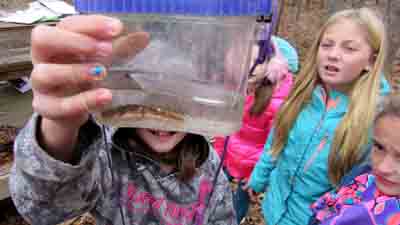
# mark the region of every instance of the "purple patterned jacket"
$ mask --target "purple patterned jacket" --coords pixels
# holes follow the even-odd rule
[[[388,196],[381,192],[377,189],[374,176],[369,173],[365,173],[358,176],[349,184],[340,188],[337,192],[328,192],[311,206],[315,216],[315,220],[314,224],[325,225],[400,225],[400,198],[397,196]]]

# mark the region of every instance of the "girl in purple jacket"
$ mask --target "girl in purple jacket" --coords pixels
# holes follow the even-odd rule
[[[377,115],[373,132],[373,148],[371,154],[371,167],[365,166],[361,169],[357,168],[358,173],[353,180],[342,185],[338,190],[327,193],[311,206],[315,216],[310,224],[329,225],[374,225],[379,224],[392,225],[396,225],[400,224],[400,134],[397,132],[400,128],[400,95],[388,97],[384,103],[382,112]]]

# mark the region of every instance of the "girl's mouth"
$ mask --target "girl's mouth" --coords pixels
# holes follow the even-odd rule
[[[338,67],[330,65],[326,65],[325,67],[325,71],[326,70],[329,72],[339,72],[340,71]]]
[[[150,129],[150,133],[155,136],[162,137],[170,137],[174,135],[175,133],[176,135],[176,132],[168,131],[164,131],[160,130]]]
[[[385,186],[390,187],[397,185],[399,185],[395,182],[393,182],[387,179],[380,175],[376,174],[375,175],[377,181]]]

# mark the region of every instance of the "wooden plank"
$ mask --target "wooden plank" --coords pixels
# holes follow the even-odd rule
[[[26,73],[20,73],[25,71],[29,71],[33,68],[29,52],[24,54],[7,57],[0,57],[0,80],[6,80],[13,79],[23,76],[21,75],[26,75]]]
[[[31,71],[31,67],[21,67],[20,69],[16,69],[16,71],[12,71],[0,74],[0,81],[4,81],[11,80],[23,77],[24,76],[29,76]]]
[[[32,29],[35,25],[29,24],[22,24],[12,23],[0,22],[0,31],[18,30],[28,29]]]
[[[10,86],[4,86],[0,88],[0,120],[1,125],[6,125],[20,128],[24,126],[24,125],[31,115],[33,111],[32,106],[32,92],[27,93],[23,94],[19,92]]]
[[[33,26],[31,25],[24,25],[5,23],[0,23],[0,80],[6,80],[18,77],[18,74],[9,74],[17,71],[30,70],[32,66],[30,55],[30,33]]]
[[[17,24],[5,23],[0,23],[0,80],[14,79],[18,77],[20,73],[15,73],[15,72],[27,70],[31,70],[33,66],[32,65],[30,54],[30,36],[31,30],[38,24],[30,25]],[[50,23],[42,23],[40,24],[55,25],[56,23],[52,22]]]
[[[40,24],[50,25],[54,25],[57,23],[55,22],[44,22],[32,24],[24,24],[12,23],[0,22],[0,31],[20,30],[32,29],[36,26]]]

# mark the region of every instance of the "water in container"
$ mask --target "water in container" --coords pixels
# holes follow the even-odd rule
[[[75,1],[78,10],[90,12],[116,13],[111,15],[117,17],[123,21],[125,28],[124,33],[113,42],[113,54],[108,63],[108,76],[98,84],[111,89],[113,94],[112,105],[101,112],[97,112],[96,117],[100,122],[119,127],[138,127],[189,132],[207,135],[228,135],[240,128],[250,55],[255,36],[256,21],[255,16],[260,13],[253,7],[242,4],[236,8],[221,8],[226,1],[207,1],[189,0],[171,1],[110,1],[111,6],[104,3],[104,1]],[[194,7],[189,4],[205,5],[205,8]],[[144,8],[149,2],[154,2],[150,8]],[[263,1],[248,0],[247,4]],[[176,2],[185,2],[185,5],[180,5]],[[269,7],[257,5],[263,9]],[[171,7],[175,1],[176,7]]]

